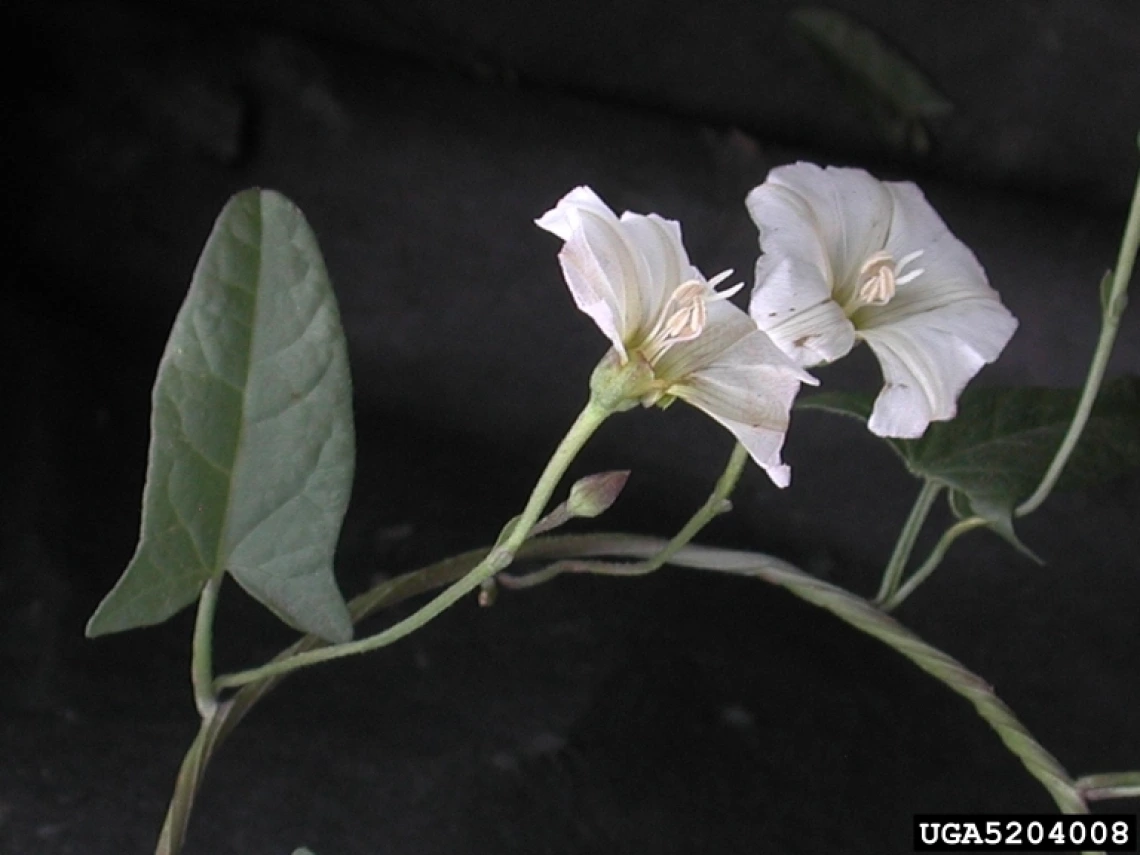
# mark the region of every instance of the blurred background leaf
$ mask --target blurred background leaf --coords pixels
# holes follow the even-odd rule
[[[953,111],[953,105],[934,85],[927,75],[880,34],[838,10],[822,7],[799,7],[788,14],[788,25],[792,32],[802,39],[832,72],[853,104],[867,115],[876,136],[894,150],[908,150],[914,154],[923,155],[929,151],[931,142],[928,121],[946,116]]]

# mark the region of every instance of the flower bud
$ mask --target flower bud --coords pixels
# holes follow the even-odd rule
[[[575,483],[571,489],[566,505],[567,511],[571,517],[587,518],[597,517],[608,509],[616,500],[622,491],[631,473],[627,470],[621,470],[595,474],[584,478]]]

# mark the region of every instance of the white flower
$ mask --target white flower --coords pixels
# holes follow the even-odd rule
[[[802,382],[816,382],[782,353],[744,312],[726,300],[743,286],[718,293],[714,287],[732,273],[727,271],[709,281],[691,264],[682,243],[679,223],[656,216],[625,213],[619,219],[591,189],[582,186],[571,191],[536,223],[566,241],[558,257],[576,305],[591,317],[612,343],[610,366],[631,381],[621,393],[646,406],[681,398],[706,412],[733,433],[777,485],[787,486],[791,472],[779,459],[792,402]]]
[[[952,234],[913,183],[880,182],[862,170],[798,163],[773,169],[764,184],[751,191],[746,203],[760,231],[761,248],[750,312],[759,326],[798,364],[811,367],[845,356],[860,339],[867,342],[880,362],[885,381],[868,425],[877,435],[908,438],[921,436],[930,422],[953,418],[959,393],[982,366],[997,359],[1018,325],[1016,320],[1002,304],[973,253]]]

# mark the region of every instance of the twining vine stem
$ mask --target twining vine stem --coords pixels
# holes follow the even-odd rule
[[[874,604],[808,574],[779,559],[756,553],[696,546],[674,549],[669,564],[760,579],[780,586],[807,601],[824,608],[856,628],[884,642],[967,700],[1050,794],[1062,813],[1088,813],[1088,800],[1140,796],[1140,771],[1090,776],[1074,781],[1053,755],[1038,742],[986,682],[950,656],[929,645]],[[215,714],[205,721],[182,766],[156,855],[173,855],[179,851],[192,803],[208,759],[245,714],[288,673],[282,672],[243,686],[233,697],[219,705]],[[630,558],[645,562],[656,562],[672,542],[659,539],[620,534],[548,536],[525,543],[518,558],[536,561],[595,557]],[[491,552],[486,547],[451,558],[385,582],[351,601],[349,611],[356,622],[380,609],[462,579]],[[620,569],[633,566],[597,561],[558,561],[562,569],[624,576]],[[283,661],[325,643],[314,636],[306,636],[278,656]],[[727,483],[724,479],[697,515],[708,516],[708,509],[724,505],[718,493]]]
[[[1006,704],[997,697],[991,686],[952,657],[928,644],[872,603],[839,587],[812,576],[779,559],[759,553],[700,546],[688,546],[672,556],[669,563],[689,568],[761,579],[785,588],[795,595],[825,609],[856,628],[884,642],[951,689],[971,702],[981,717],[988,722],[1009,749],[1050,794],[1063,813],[1088,813],[1084,797],[1072,778],[1051,753],[1035,740]],[[582,537],[578,542],[579,553],[645,559],[657,554],[668,544],[664,540],[630,535],[596,535]],[[577,562],[577,570],[609,575],[609,565],[603,563]]]

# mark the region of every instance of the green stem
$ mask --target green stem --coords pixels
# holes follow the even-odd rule
[[[1111,773],[1084,776],[1076,781],[1076,785],[1082,792],[1086,800],[1091,801],[1131,798],[1140,798],[1140,771]]]
[[[896,592],[920,531],[927,518],[935,500],[942,489],[942,485],[930,480],[925,480],[908,517],[900,533],[893,552],[885,569],[876,602],[884,603]]]
[[[891,611],[898,607],[914,590],[928,578],[939,565],[952,544],[962,535],[977,528],[986,526],[988,521],[979,517],[971,517],[960,521],[946,530],[924,563],[890,596],[880,603],[884,611]]]
[[[825,609],[852,626],[882,641],[971,703],[979,714],[995,731],[1009,750],[1019,758],[1028,771],[1049,792],[1060,811],[1068,814],[1089,812],[1083,796],[1073,780],[1052,754],[1038,743],[1005,703],[998,698],[989,684],[948,655],[926,643],[872,603],[804,572],[779,559],[761,554],[708,547],[690,546],[675,554],[670,562],[674,565],[762,579],[785,588],[798,597]],[[661,540],[628,535],[597,535],[580,539],[577,551],[580,555],[619,556],[643,558],[657,554],[666,544]],[[599,572],[609,574],[609,565],[601,564]]]
[[[197,793],[204,775],[205,765],[212,751],[216,726],[214,715],[202,718],[196,737],[185,755],[176,780],[174,790],[155,850],[155,855],[178,855],[184,843],[189,820]],[[226,704],[220,704],[217,709],[224,711]]]
[[[214,687],[212,650],[213,644],[213,625],[219,591],[223,576],[219,574],[210,578],[206,583],[200,595],[193,633],[191,656],[191,678],[195,703],[201,718],[206,719],[212,715],[217,705],[217,701]]]
[[[553,492],[568,467],[584,445],[611,412],[591,399],[558,446],[539,479],[522,513],[503,542],[495,546],[472,570],[410,616],[379,633],[360,640],[313,650],[255,668],[220,677],[214,683],[216,689],[237,687],[329,660],[369,652],[388,645],[417,630],[509,565],[539,519]]]
[[[1024,516],[1036,510],[1050,494],[1077,444],[1090,415],[1103,379],[1119,328],[1127,297],[1127,291],[1140,242],[1140,176],[1138,176],[1129,214],[1108,293],[1102,301],[1102,319],[1101,330],[1083,390],[1070,426],[1047,471],[1034,493],[1016,508],[1016,516]]]

